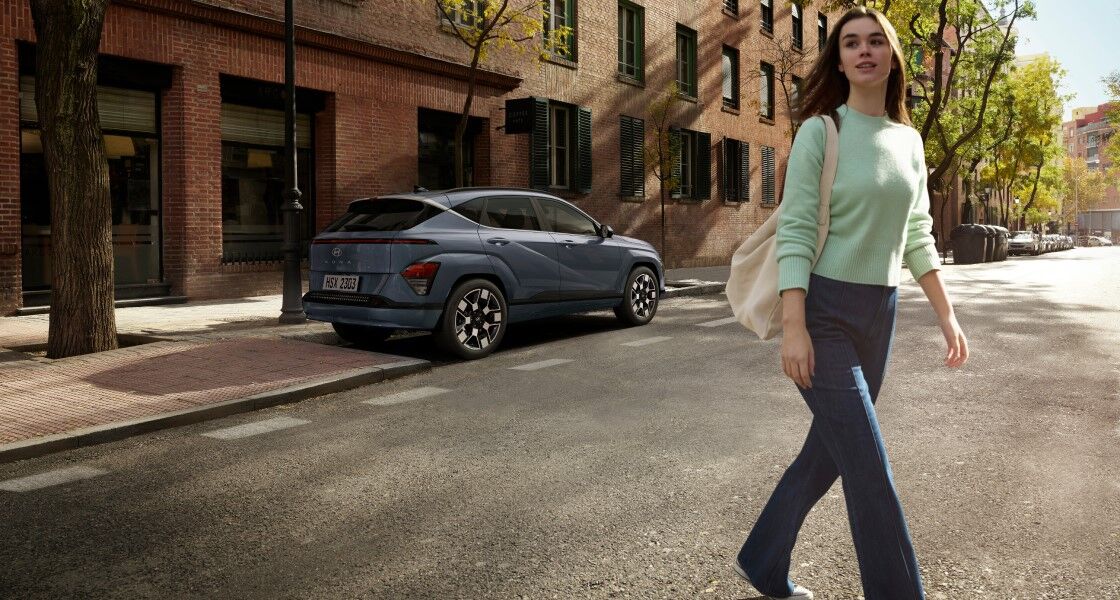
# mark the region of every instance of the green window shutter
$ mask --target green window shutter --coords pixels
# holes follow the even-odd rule
[[[626,197],[644,197],[644,120],[622,115],[620,119],[620,195]]]
[[[696,156],[694,166],[695,180],[693,184],[694,191],[693,198],[700,200],[711,199],[711,134],[699,132],[695,134],[696,144]]]
[[[680,129],[670,129],[669,136],[670,143],[669,144],[670,150],[673,154],[672,165],[673,165],[671,177],[676,182],[671,191],[671,198],[681,198],[680,185],[682,176],[681,145],[682,140]]]
[[[774,148],[767,146],[762,146],[761,152],[762,158],[762,202],[766,204],[772,204],[776,202],[775,193],[775,153]]]
[[[750,179],[749,144],[740,141],[739,155],[740,167],[739,199],[743,201],[749,201],[750,197]]]
[[[549,119],[548,100],[541,98],[533,98],[531,143],[530,156],[530,187],[534,189],[545,190],[549,189]]]
[[[592,186],[592,138],[591,131],[592,121],[590,108],[580,107],[577,110],[577,163],[578,167],[576,181],[580,193],[590,193]]]

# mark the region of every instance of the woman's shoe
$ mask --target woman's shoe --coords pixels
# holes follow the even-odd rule
[[[769,596],[766,597],[775,600],[793,599],[794,600],[813,600],[814,596],[812,591],[799,585],[794,585],[792,593],[788,596],[780,598]],[[755,586],[746,573],[739,564],[737,559],[732,564],[733,568],[737,574],[753,586]]]

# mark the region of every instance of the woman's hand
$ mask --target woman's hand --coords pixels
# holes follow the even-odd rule
[[[814,353],[811,339],[806,326],[805,311],[806,289],[792,288],[781,291],[783,335],[780,350],[783,372],[801,388],[808,389],[812,387],[811,378],[815,369]]]
[[[783,369],[786,375],[801,388],[808,389],[812,388],[811,378],[815,371],[815,358],[811,338],[805,326],[784,327],[784,331],[780,349]]]
[[[941,278],[939,270],[935,269],[924,274],[918,281],[937,316],[939,324],[947,344],[947,353],[944,363],[947,367],[954,368],[962,366],[967,360],[969,356],[967,341],[955,316],[955,312]]]
[[[967,340],[954,314],[939,320],[941,329],[947,343],[947,352],[945,360],[946,367],[954,368],[962,366],[967,360],[969,356],[969,352]]]

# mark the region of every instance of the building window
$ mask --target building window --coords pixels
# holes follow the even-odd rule
[[[773,32],[773,17],[772,0],[761,0],[761,8],[760,12],[761,18],[761,28],[764,32],[771,33]]]
[[[546,36],[565,27],[569,27],[569,32],[565,39],[565,43],[553,49],[554,55],[570,60],[575,60],[576,37],[575,16],[575,0],[544,0],[544,13],[543,28]]]
[[[723,7],[728,11],[733,14],[738,15],[738,0],[723,0]]]
[[[697,60],[697,33],[693,30],[677,24],[676,46],[677,83],[679,92],[684,95],[693,98],[697,98],[697,74],[696,70]]]
[[[761,146],[762,166],[762,202],[765,204],[772,204],[776,203],[775,187],[775,148],[767,146]]]
[[[791,4],[792,39],[792,44],[793,48],[799,50],[803,49],[803,38],[802,11],[801,7],[796,4]]]
[[[456,186],[455,167],[455,132],[460,118],[460,114],[423,108],[419,108],[417,120],[418,130],[418,160],[417,185],[431,190],[452,188]],[[485,131],[485,120],[472,117],[464,133],[463,186],[474,186],[475,147],[479,132]]]
[[[644,11],[641,7],[625,1],[620,1],[618,7],[618,74],[640,81],[644,79],[643,59]]]
[[[444,6],[452,21],[455,25],[463,27],[473,27],[481,25],[483,17],[482,11],[486,0],[462,0],[460,7],[454,7]],[[442,17],[446,20],[446,16]]]
[[[221,167],[222,187],[222,262],[250,262],[282,260],[283,221],[281,209],[285,187],[284,150],[284,111],[223,103],[221,110],[222,159]],[[297,117],[297,181],[304,210],[300,212],[301,228],[309,240],[314,234],[309,216],[313,214],[312,164],[310,115],[300,113]]]
[[[675,151],[673,175],[679,184],[673,194],[674,198],[701,200],[709,199],[711,194],[711,136],[707,133],[675,128],[670,134],[675,138],[671,144]]]
[[[745,142],[729,138],[724,138],[722,152],[722,171],[724,200],[728,202],[740,202],[749,200],[749,145]]]
[[[828,32],[827,16],[822,13],[818,13],[818,20],[817,18],[818,26],[818,51],[824,51],[827,42]]]
[[[645,139],[644,120],[637,118],[621,115],[620,120],[620,195],[624,197],[645,197],[645,165],[644,161],[645,153],[644,143]]]
[[[803,79],[793,74],[791,77],[791,104],[795,110],[799,108],[799,103],[803,90]]]
[[[722,57],[722,91],[723,105],[729,108],[738,109],[740,103],[739,80],[739,52],[735,49],[724,45]]]
[[[765,118],[770,119],[774,119],[774,69],[773,65],[764,62],[760,64],[760,115]]]
[[[571,125],[570,108],[554,104],[550,109],[549,144],[549,160],[550,188],[565,189],[569,187],[571,160],[570,129]]]
[[[160,138],[158,124],[159,96],[153,91],[111,87],[98,85],[96,89],[97,107],[107,165],[115,285],[156,283],[162,281],[161,256]],[[19,81],[19,179],[20,211],[18,217],[13,214],[11,223],[20,222],[20,243],[23,292],[50,290],[52,280],[51,217],[51,202],[41,130],[38,117],[34,76],[24,74]],[[39,301],[24,298],[32,304]]]
[[[532,124],[530,144],[530,187],[541,190],[554,189],[570,189],[585,193],[590,193],[592,168],[591,153],[591,110],[584,107],[578,107],[541,98],[532,98]]]

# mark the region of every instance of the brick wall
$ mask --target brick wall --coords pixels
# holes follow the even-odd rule
[[[712,134],[712,200],[692,203],[670,201],[666,212],[671,266],[725,264],[736,245],[774,210],[761,205],[760,146],[777,147],[779,182],[788,145],[788,124],[779,95],[777,122],[762,122],[758,116],[758,62],[769,50],[771,39],[759,32],[758,3],[742,2],[739,16],[726,15],[719,0],[660,2],[637,0],[645,9],[645,86],[626,84],[616,78],[617,19],[615,2],[584,0],[577,5],[578,57],[575,63],[538,62],[533,53],[494,52],[487,70],[525,78],[515,90],[516,80],[496,78],[479,85],[471,114],[486,119],[485,131],[476,140],[476,181],[481,184],[528,186],[529,136],[500,132],[506,99],[539,96],[592,109],[594,179],[591,193],[565,196],[620,233],[655,241],[661,236],[657,180],[647,177],[645,201],[631,202],[619,198],[619,114],[648,118],[647,107],[674,77],[675,29],[677,22],[698,31],[698,100],[679,105],[673,124]],[[161,94],[164,271],[175,292],[198,298],[279,291],[280,264],[222,265],[221,193],[220,78],[222,74],[281,83],[283,53],[279,33],[280,5],[266,0],[224,0],[204,4],[161,0],[120,0],[109,5],[102,45],[103,53],[169,65],[173,73],[171,86]],[[354,198],[412,189],[418,174],[418,108],[460,112],[467,87],[463,79],[378,58],[385,47],[463,65],[467,59],[465,47],[443,28],[430,1],[402,0],[348,3],[326,0],[297,7],[301,43],[297,50],[299,86],[323,92],[328,101],[315,120],[316,225],[323,228]],[[3,27],[0,39],[0,301],[0,313],[8,314],[19,304],[19,254],[3,253],[19,240],[18,101],[14,63],[16,40],[35,40],[26,0],[0,0]],[[751,201],[740,205],[722,202],[719,143],[726,135],[751,144]],[[739,48],[742,104],[738,115],[721,110],[721,48],[725,44]],[[789,7],[774,10],[777,37],[789,36]],[[805,47],[815,49],[815,10],[805,10]],[[213,16],[223,6],[239,11]]]

